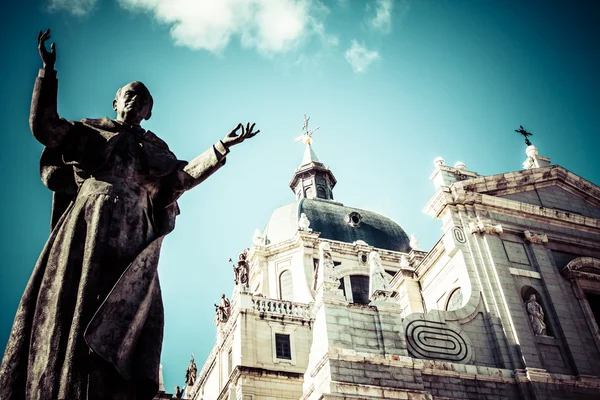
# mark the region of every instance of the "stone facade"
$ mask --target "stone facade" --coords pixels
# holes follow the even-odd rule
[[[231,314],[226,323],[217,323],[217,341],[186,398],[199,400],[350,399],[579,399],[600,399],[600,188],[559,166],[549,165],[550,160],[529,147],[523,171],[481,177],[461,163],[452,168],[437,158],[431,179],[436,191],[423,211],[442,222],[443,235],[428,253],[414,248],[407,252],[375,247],[360,239],[351,243],[322,238],[320,232],[299,226],[295,234],[276,243],[256,240],[248,252],[249,286],[235,288],[231,300]],[[376,274],[378,283],[369,282]]]

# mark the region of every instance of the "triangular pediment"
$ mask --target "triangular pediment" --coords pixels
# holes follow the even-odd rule
[[[593,199],[581,197],[582,193],[574,190],[569,190],[558,183],[549,185],[504,195],[499,197],[547,208],[551,208],[584,216],[593,218],[600,219],[600,208]]]
[[[559,166],[551,166],[540,168],[482,177],[460,183],[466,190],[541,207],[555,209],[574,214],[592,218],[600,219],[600,187]]]

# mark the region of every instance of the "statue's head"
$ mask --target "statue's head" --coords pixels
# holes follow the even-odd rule
[[[153,104],[153,99],[148,89],[142,82],[134,81],[118,89],[113,102],[113,108],[117,113],[117,120],[133,125],[139,125],[142,120],[147,120],[151,117]]]
[[[535,294],[531,294],[529,297],[529,301],[535,302],[536,301],[536,297]]]

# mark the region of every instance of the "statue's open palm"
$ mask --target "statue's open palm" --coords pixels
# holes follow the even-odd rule
[[[235,128],[228,133],[222,141],[224,145],[228,148],[232,146],[240,143],[245,140],[253,137],[260,132],[260,130],[254,131],[255,123],[247,123],[246,128],[240,122]],[[238,132],[241,128],[241,132],[239,135]]]
[[[52,51],[48,52],[45,46],[45,41],[50,39],[50,29],[47,29],[45,32],[39,31],[38,38],[38,50],[43,63],[44,68],[49,68],[53,69],[56,59],[55,45],[53,42],[51,45],[51,50]]]

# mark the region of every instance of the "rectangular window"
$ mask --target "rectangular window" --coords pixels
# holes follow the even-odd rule
[[[288,334],[283,334],[275,333],[276,358],[283,359],[291,360],[291,356],[290,335]]]
[[[353,301],[354,303],[363,304],[369,304],[369,276],[354,275],[350,275],[350,282],[351,286]]]
[[[228,354],[228,375],[230,375],[232,371],[233,363],[232,353],[232,349],[229,349]]]

